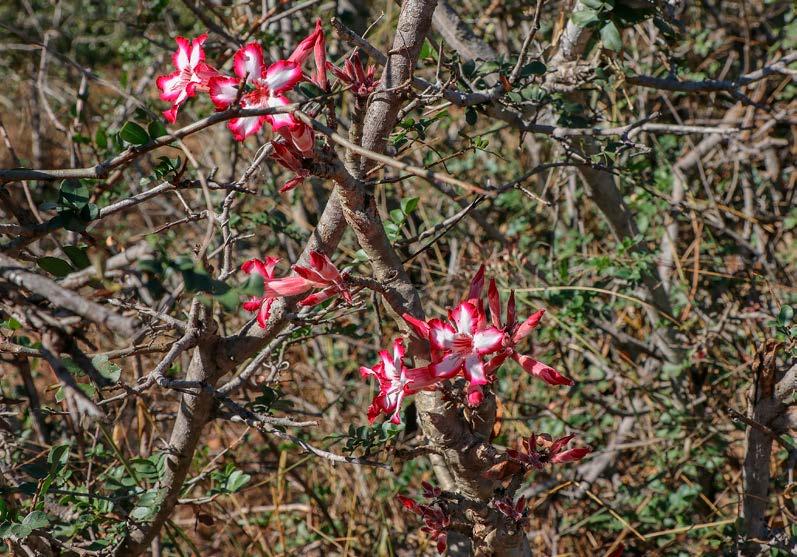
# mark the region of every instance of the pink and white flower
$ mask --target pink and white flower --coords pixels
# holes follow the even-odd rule
[[[348,303],[353,303],[352,296],[345,284],[347,273],[341,273],[327,256],[317,251],[311,251],[309,255],[310,259],[310,266],[294,265],[293,269],[305,282],[309,288],[321,288],[321,291],[310,295],[299,302],[299,306],[314,306],[337,294],[341,294]]]
[[[240,83],[245,83],[253,89],[240,96],[241,108],[250,109],[285,107],[291,101],[281,94],[291,89],[303,79],[300,65],[289,60],[279,60],[266,67],[261,46],[256,43],[249,43],[236,52],[234,59],[234,71],[239,80],[229,77],[221,77],[211,80],[209,85],[211,99],[218,109],[227,109],[238,99]],[[297,123],[290,113],[276,114],[244,117],[232,119],[227,123],[236,140],[241,141],[260,130],[264,122],[269,122],[277,132],[284,127],[292,128]]]
[[[202,34],[191,41],[182,37],[176,37],[177,49],[171,57],[176,71],[170,74],[160,76],[155,80],[160,92],[160,99],[172,103],[172,107],[162,112],[165,118],[169,123],[174,123],[180,106],[189,98],[194,96],[198,89],[207,89],[210,80],[219,74],[216,70],[205,63],[205,54],[202,47],[207,38],[207,34]]]
[[[267,256],[264,261],[259,259],[251,259],[247,261],[242,265],[241,270],[248,275],[254,272],[262,277],[264,284],[264,295],[260,297],[253,297],[243,303],[243,309],[252,312],[257,312],[257,321],[260,327],[265,329],[270,313],[271,306],[276,298],[271,290],[267,288],[268,283],[274,279],[273,274],[275,268],[279,261],[279,259]]]
[[[483,312],[470,301],[460,304],[449,312],[448,323],[436,318],[424,323],[405,314],[404,318],[415,330],[430,342],[433,363],[425,368],[425,374],[418,372],[417,383],[421,385],[430,385],[453,377],[461,372],[468,382],[468,403],[473,406],[480,404],[483,399],[483,386],[491,382],[485,370],[485,356],[497,352],[502,348],[505,333],[495,327],[483,325],[484,321]]]
[[[345,284],[346,274],[339,272],[329,258],[319,252],[313,251],[310,254],[310,266],[293,265],[296,275],[280,278],[274,277],[274,269],[280,259],[266,256],[265,260],[251,259],[245,262],[240,269],[247,274],[256,273],[263,277],[264,291],[262,297],[252,297],[242,305],[244,309],[252,312],[257,311],[257,323],[265,330],[273,301],[279,298],[300,295],[317,288],[323,289],[307,296],[298,302],[300,306],[313,306],[337,294],[341,294],[347,302],[352,303],[352,297]]]
[[[379,383],[379,392],[374,398],[368,409],[368,418],[371,424],[380,413],[390,416],[390,421],[395,424],[401,423],[400,411],[402,402],[405,395],[414,393],[411,387],[412,381],[407,373],[408,369],[404,364],[405,348],[402,338],[394,339],[391,351],[383,350],[379,352],[380,361],[371,368],[363,366],[359,368],[362,378],[372,376],[376,377]]]

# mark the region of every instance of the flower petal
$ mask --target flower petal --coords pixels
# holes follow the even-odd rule
[[[484,366],[486,375],[490,376],[494,375],[495,371],[502,365],[509,355],[510,351],[504,350],[494,355]]]
[[[303,78],[302,71],[300,65],[294,62],[287,60],[279,60],[268,67],[264,80],[271,94],[278,95],[295,87]]]
[[[449,319],[455,326],[458,333],[471,335],[475,333],[478,320],[478,312],[475,306],[469,302],[463,302],[449,312]]]
[[[404,396],[405,396],[403,389],[396,394],[395,401],[393,405],[394,410],[392,415],[390,419],[390,422],[397,425],[401,423],[401,408]]]
[[[442,379],[449,379],[457,374],[462,367],[463,359],[460,355],[450,354],[442,359],[440,362],[435,363],[430,366],[432,369],[436,377]]]
[[[402,361],[405,355],[406,349],[402,338],[396,338],[393,343],[393,354],[394,362],[398,362]]]
[[[265,117],[261,116],[255,116],[251,117],[237,118],[231,119],[228,123],[228,127],[237,141],[243,141],[245,138],[258,132],[265,121]]]
[[[514,334],[512,339],[515,344],[527,336],[533,329],[537,327],[545,312],[545,309],[540,309],[524,321],[518,328]]]
[[[369,368],[362,365],[359,369],[362,379],[370,376],[379,376],[378,371],[377,373],[377,368],[380,368],[378,363],[374,368]]]
[[[298,264],[294,264],[293,269],[297,274],[312,284],[316,287],[323,287],[328,286],[329,282],[322,277],[316,270],[310,267]]]
[[[279,193],[285,193],[293,189],[299,185],[304,182],[305,178],[304,176],[296,176],[283,184],[279,189]]]
[[[238,96],[239,91],[238,87],[240,80],[236,78],[224,76],[218,76],[210,79],[208,83],[210,99],[218,109],[225,109],[234,103]]]
[[[250,312],[258,311],[263,301],[263,298],[253,297],[246,301],[242,305],[243,309]]]
[[[376,397],[372,402],[367,411],[367,415],[369,423],[373,423],[378,416],[382,411],[381,407],[377,403]]]
[[[314,250],[310,252],[310,264],[313,269],[318,272],[321,277],[330,282],[337,281],[341,279],[339,271],[328,257],[322,253]]]
[[[436,384],[444,380],[443,378],[439,378],[434,374],[434,370],[429,366],[418,367],[420,368],[407,369],[404,376],[408,379],[407,388],[410,394],[424,390],[434,390]]]
[[[575,384],[572,380],[562,375],[549,366],[538,361],[528,356],[517,354],[516,353],[511,356],[523,367],[523,369],[528,373],[541,379],[551,385],[560,385],[571,386]]]
[[[264,260],[264,265],[267,278],[272,278],[274,269],[281,259],[273,257],[267,255]]]
[[[471,282],[470,289],[468,295],[468,300],[476,299],[480,298],[483,290],[485,278],[485,266],[483,263],[479,268],[477,272],[474,276]]]
[[[191,44],[189,40],[183,37],[179,36],[174,39],[177,44],[177,50],[173,53],[172,58],[173,64],[179,71],[190,67],[190,58]]]
[[[253,272],[260,275],[265,279],[269,279],[271,275],[267,272],[265,263],[259,259],[254,258],[244,262],[241,267],[241,269],[244,273],[249,274]]]
[[[319,304],[340,292],[337,286],[333,285],[313,294],[309,295],[298,302],[298,306],[311,307]]]
[[[266,329],[267,323],[270,315],[270,311],[274,298],[266,298],[263,303],[257,315],[257,322],[261,328]]]
[[[290,127],[289,137],[294,147],[306,157],[311,158],[313,155],[315,140],[315,136],[311,127],[306,125],[301,122],[297,121],[295,125],[291,129]]]
[[[293,53],[290,55],[289,60],[300,65],[307,59],[314,48],[320,32],[320,20],[317,20],[316,27],[314,31],[299,43]]]
[[[485,329],[477,332],[473,335],[473,347],[480,355],[489,354],[498,350],[501,348],[505,336],[504,332],[494,327],[489,327]]]
[[[405,321],[415,333],[418,337],[423,339],[428,340],[430,336],[430,328],[427,322],[418,319],[407,313],[403,313],[402,317]]]
[[[511,330],[514,326],[516,322],[516,312],[515,295],[514,290],[511,290],[509,298],[507,304],[507,311],[506,322],[507,330]]]
[[[189,55],[189,64],[191,68],[196,68],[199,63],[205,60],[205,54],[202,47],[208,36],[206,33],[200,35],[193,40],[192,43]]]
[[[324,91],[328,91],[328,84],[326,68],[325,38],[320,19],[318,19],[316,23],[316,29],[317,35],[314,47],[314,60],[316,68],[313,81]]]
[[[237,76],[242,79],[246,76],[246,82],[250,83],[262,77],[264,64],[263,52],[261,46],[257,43],[248,43],[237,51],[234,57],[234,70]]]
[[[204,62],[200,62],[194,69],[192,80],[193,81],[202,85],[207,85],[212,77],[223,77],[216,69]]]
[[[285,168],[294,172],[298,173],[302,171],[301,161],[292,147],[283,141],[282,140],[272,141],[272,144],[273,151],[272,158]]]
[[[452,348],[456,331],[454,329],[450,324],[446,323],[439,319],[433,319],[428,322],[429,333],[428,338],[433,348],[439,350],[449,350]]]
[[[573,448],[555,455],[551,458],[550,462],[555,463],[564,463],[578,461],[580,460],[590,453],[592,449],[589,447],[585,447],[581,448]]]
[[[473,354],[464,359],[464,376],[472,385],[484,385],[489,383],[486,377],[482,360],[478,355]]]
[[[475,407],[479,406],[482,402],[484,398],[483,386],[471,383],[468,387],[467,398],[467,402],[469,407]]]
[[[164,101],[171,102],[175,101],[184,90],[187,82],[183,77],[183,73],[180,69],[170,74],[159,76],[156,80],[156,85],[161,90],[160,99]]]
[[[166,110],[162,111],[164,118],[170,123],[175,123],[176,119],[177,112],[179,108],[179,105],[173,105],[172,107]]]
[[[452,354],[447,356],[439,362],[422,367],[410,369],[405,369],[404,374],[408,381],[406,389],[408,393],[414,393],[423,390],[434,390],[435,386],[439,383],[455,376],[462,367],[463,360],[461,356]]]
[[[501,315],[500,298],[495,281],[494,279],[491,279],[489,284],[487,297],[491,315],[491,320],[494,326],[500,328],[501,326]]]
[[[292,276],[279,279],[273,279],[266,282],[264,290],[264,295],[271,297],[292,296],[304,293],[313,286],[300,276]]]
[[[298,123],[292,114],[286,112],[266,115],[266,119],[272,127],[274,131],[286,137],[290,141],[290,135],[292,131]],[[282,96],[268,96],[262,106],[267,106],[271,108],[280,108],[285,106],[291,104],[290,100],[286,97]]]

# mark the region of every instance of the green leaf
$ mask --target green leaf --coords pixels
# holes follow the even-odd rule
[[[32,529],[36,529],[43,528],[47,527],[50,523],[48,517],[44,512],[40,511],[33,511],[26,516],[22,521],[22,524],[27,526]]]
[[[91,359],[93,365],[100,375],[112,383],[118,382],[121,374],[121,367],[114,363],[109,361],[108,356],[104,355],[98,355]]]
[[[50,474],[52,474],[65,465],[68,461],[70,445],[68,444],[63,444],[52,447],[49,451],[47,461],[50,466]]]
[[[99,218],[100,212],[99,208],[96,204],[92,203],[87,203],[81,210],[79,216],[84,221],[88,222]]]
[[[431,58],[435,56],[435,51],[428,39],[425,39],[419,54],[419,58],[422,59],[427,58]]]
[[[59,189],[59,206],[62,207],[80,210],[88,204],[90,197],[88,186],[79,180],[73,179],[69,179],[63,181]]]
[[[0,328],[8,329],[13,331],[18,330],[22,327],[21,323],[13,317],[9,317],[8,319],[0,322]]]
[[[239,290],[234,288],[231,288],[225,293],[214,296],[214,297],[226,311],[235,311],[240,304],[240,300],[241,294]]]
[[[140,507],[140,506],[132,509],[129,516],[138,522],[148,522],[152,520],[157,512],[157,508],[147,507]]]
[[[399,228],[396,223],[387,220],[384,224],[385,233],[391,241],[395,241],[399,236],[400,232]]]
[[[7,523],[0,526],[0,539],[24,539],[32,533],[32,529],[30,526],[16,523]]]
[[[545,74],[547,68],[545,64],[540,61],[536,60],[525,65],[521,69],[521,76],[526,77],[533,75],[541,75]]]
[[[498,71],[501,67],[499,63],[490,61],[491,62],[486,62],[479,67],[479,75],[487,75],[494,72]]]
[[[244,485],[250,481],[251,477],[250,475],[244,473],[239,470],[234,470],[227,479],[226,486],[226,490],[232,493],[236,492],[241,489]]]
[[[409,198],[401,199],[401,209],[405,215],[408,215],[415,211],[418,205],[419,201],[419,197],[413,197]]]
[[[466,122],[470,125],[475,125],[477,121],[478,117],[478,114],[475,109],[471,108],[468,108],[465,115]]]
[[[785,326],[793,320],[794,314],[794,308],[789,305],[783,305],[780,310],[777,319],[778,325]]]
[[[610,21],[603,26],[600,33],[602,42],[605,48],[614,51],[620,51],[622,48],[622,41],[620,33],[616,25]]]
[[[63,246],[63,250],[70,260],[76,269],[83,269],[87,267],[91,264],[86,252],[86,247],[74,246]]]
[[[139,479],[150,481],[156,481],[159,479],[163,469],[159,467],[163,460],[162,454],[158,454],[146,459],[140,458],[130,460],[130,465]],[[140,506],[151,506],[149,505],[144,505],[140,500],[137,504]],[[151,498],[154,496],[146,495],[147,498]]]
[[[599,21],[598,13],[594,10],[590,9],[585,9],[587,10],[575,11],[571,17],[572,22],[579,27],[584,28],[593,23]]]
[[[135,145],[143,145],[149,142],[150,138],[146,130],[137,123],[128,121],[124,124],[119,133],[120,138],[126,142]]]
[[[163,136],[168,135],[169,133],[163,123],[159,120],[151,121],[148,126],[148,130],[149,136],[153,139]]]
[[[389,214],[391,220],[398,225],[402,224],[405,220],[405,216],[404,212],[400,209],[392,209]]]
[[[473,76],[475,72],[476,64],[474,60],[468,60],[462,64],[462,69],[465,76],[469,78]]]
[[[107,149],[108,145],[108,138],[106,133],[103,128],[98,128],[95,134],[95,144],[98,148],[103,149]]]
[[[67,261],[56,257],[45,256],[37,259],[37,265],[44,270],[57,277],[64,277],[73,271],[73,269]]]
[[[87,397],[91,399],[95,398],[97,390],[93,384],[89,383],[78,383],[78,387]]]

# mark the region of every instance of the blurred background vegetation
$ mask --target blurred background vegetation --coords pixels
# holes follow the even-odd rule
[[[588,49],[588,75],[580,85],[587,103],[539,86],[538,75],[557,68],[530,67],[523,86],[505,102],[518,107],[553,106],[562,124],[621,126],[658,111],[660,124],[740,127],[729,134],[641,132],[634,149],[606,139],[593,162],[613,162],[618,186],[636,221],[638,235],[618,241],[572,168],[555,168],[533,177],[520,189],[489,199],[408,264],[431,315],[459,299],[480,262],[496,277],[504,297],[514,287],[524,316],[539,306],[548,310],[534,341],[535,355],[578,382],[569,390],[555,391],[507,363],[495,388],[503,404],[496,445],[511,446],[532,432],[576,433],[600,455],[611,448],[611,462],[587,491],[576,489],[577,466],[532,475],[524,491],[531,499],[530,539],[540,555],[604,555],[623,542],[631,555],[720,555],[733,553],[740,497],[745,425],[733,413],[745,414],[757,359],[768,342],[777,341],[781,366],[795,357],[797,219],[794,129],[797,124],[796,85],[788,75],[774,74],[744,90],[752,105],[724,91],[691,93],[640,88],[626,82],[627,75],[731,80],[765,66],[797,47],[797,11],[787,1],[699,1],[650,17],[632,17],[635,7],[618,1],[580,3],[585,25],[611,22],[619,32]],[[157,127],[162,118],[154,77],[169,71],[174,36],[209,32],[208,61],[227,60],[243,40],[259,40],[273,59],[288,54],[320,15],[327,29],[330,57],[337,62],[351,50],[330,31],[329,18],[336,14],[348,25],[386,52],[400,7],[394,2],[242,2],[193,0],[81,1],[4,0],[0,5],[0,118],[9,138],[0,149],[0,168],[89,166],[120,151],[124,122]],[[435,550],[412,517],[401,512],[393,496],[434,478],[426,459],[395,463],[393,471],[333,466],[243,426],[214,421],[205,431],[181,504],[159,539],[162,555],[422,555]],[[0,379],[2,418],[16,435],[5,435],[6,471],[17,486],[0,497],[0,522],[23,529],[22,517],[49,523],[53,536],[81,550],[98,551],[115,542],[128,515],[144,520],[153,510],[131,496],[156,482],[177,402],[176,393],[155,391],[107,408],[115,423],[84,428],[66,417],[52,373],[40,359],[31,359],[29,372],[42,398],[32,400],[19,361],[8,355]],[[243,395],[263,412],[288,412],[320,418],[320,426],[300,433],[320,446],[392,462],[390,446],[411,442],[419,434],[411,403],[405,410],[406,427],[368,423],[364,412],[373,393],[357,372],[397,332],[367,297],[353,309],[332,305],[325,325],[299,328]],[[237,303],[254,286],[237,274],[218,290],[189,256],[205,232],[205,223],[185,219],[184,204],[199,211],[206,205],[198,190],[153,199],[100,222],[87,221],[62,232],[60,245],[76,247],[68,258],[51,238],[40,241],[39,255],[55,255],[68,266],[41,267],[58,277],[137,245],[144,246],[134,266],[81,285],[87,297],[100,299],[120,293],[126,302],[179,309],[181,291],[207,290],[219,325],[230,334],[249,318]],[[390,140],[397,157],[479,184],[511,182],[537,164],[561,159],[559,147],[544,137],[525,136],[481,112],[440,103],[408,110]],[[330,187],[315,180],[282,197],[282,170],[269,161],[248,181],[258,194],[238,196],[231,221],[238,262],[268,253],[292,262],[313,227]],[[459,212],[464,195],[405,179],[378,190],[391,239],[401,244]],[[526,2],[462,0],[460,16],[513,66],[534,9]],[[101,208],[144,190],[182,168],[183,151],[166,147],[107,180],[83,180],[87,203]],[[201,167],[220,181],[235,181],[254,158],[263,138],[236,143],[221,124],[185,140]],[[664,264],[673,314],[659,325],[676,331],[682,359],[662,365],[646,315],[645,275]],[[775,444],[768,522],[787,536],[797,536],[795,492],[787,449]],[[132,357],[114,353],[109,340],[93,334],[93,354],[108,357],[108,376],[130,384],[153,367],[174,338],[147,338],[148,349]],[[532,53],[542,63],[572,9],[567,2],[547,1]],[[29,194],[43,219],[64,208],[63,185],[31,182]],[[16,344],[35,346],[39,339],[0,309],[0,335]],[[458,60],[445,48],[448,62],[477,84],[502,66]],[[432,35],[416,72],[433,80],[437,69],[438,37]],[[182,125],[213,112],[209,100],[199,97],[181,111]],[[352,237],[339,247],[340,262],[367,273]],[[665,227],[678,223],[672,258],[663,253]],[[83,376],[79,380],[95,401],[112,396]],[[346,125],[348,100],[338,97],[340,120]],[[186,365],[185,357],[169,370],[175,378]],[[686,193],[672,200],[678,181]]]

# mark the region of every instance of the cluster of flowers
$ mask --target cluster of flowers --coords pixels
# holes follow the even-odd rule
[[[592,451],[590,447],[566,448],[567,444],[573,439],[574,435],[570,435],[554,440],[546,434],[538,435],[532,434],[529,438],[522,440],[520,450],[507,449],[505,453],[506,460],[501,462],[514,464],[517,468],[514,472],[524,473],[532,469],[540,469],[546,464],[555,464],[579,461]],[[400,494],[396,496],[404,508],[421,516],[424,523],[422,531],[427,532],[437,543],[438,552],[443,553],[446,548],[446,531],[451,523],[450,515],[441,504],[442,491],[424,481],[422,485],[424,498],[433,500],[435,506],[421,504],[411,498]],[[524,496],[515,501],[509,496],[492,501],[493,507],[521,529],[528,522],[527,501]]]
[[[278,60],[267,67],[261,45],[253,42],[243,46],[234,54],[233,63],[235,77],[225,75],[205,62],[204,44],[208,36],[204,34],[191,41],[182,37],[176,37],[177,49],[172,58],[176,69],[173,73],[156,78],[161,99],[172,104],[163,114],[167,121],[174,124],[180,106],[199,91],[207,92],[218,110],[225,110],[237,105],[244,109],[282,108],[292,103],[285,95],[304,79],[308,79],[325,92],[329,91],[327,69],[358,95],[369,94],[376,86],[373,65],[365,71],[356,53],[346,61],[343,70],[326,61],[325,36],[319,19],[313,32],[303,39],[287,60]],[[297,175],[283,185],[280,192],[288,191],[298,185],[308,176],[301,159],[313,157],[315,138],[313,129],[289,112],[273,114],[241,117],[229,120],[228,127],[239,142],[256,133],[267,123],[281,137],[272,142],[274,150],[273,158],[284,167]],[[316,71],[308,78],[303,74],[302,65],[313,53]]]
[[[521,451],[509,449],[505,453],[509,459],[531,469],[541,469],[545,464],[552,463],[552,464],[573,462],[580,460],[592,451],[590,447],[582,447],[567,449],[567,444],[576,436],[571,434],[554,440],[547,434],[533,435],[521,441]]]
[[[397,498],[406,509],[417,514],[422,518],[424,525],[421,530],[427,533],[432,539],[436,540],[436,547],[438,552],[442,554],[445,550],[447,546],[447,530],[451,522],[449,514],[438,503],[436,507],[430,505],[420,504],[413,499],[402,495],[397,495]],[[438,488],[424,481],[422,482],[423,492],[423,496],[428,499],[437,500],[443,492]]]
[[[306,296],[297,303],[301,306],[314,306],[339,293],[348,303],[352,303],[352,296],[346,285],[347,272],[341,273],[327,256],[317,251],[312,251],[309,255],[309,266],[296,264],[292,266],[295,275],[279,278],[274,276],[274,270],[280,259],[266,256],[265,260],[251,259],[245,262],[241,268],[245,274],[257,273],[263,278],[264,291],[262,297],[253,297],[242,304],[246,311],[257,312],[257,321],[260,327],[265,329],[273,302],[280,297],[301,295],[311,290],[319,290]]]
[[[478,406],[484,398],[483,387],[496,379],[496,371],[509,357],[519,363],[526,372],[552,385],[574,385],[573,381],[557,372],[553,368],[517,351],[517,346],[540,322],[545,310],[539,310],[524,321],[517,321],[514,292],[508,298],[505,321],[503,321],[499,295],[494,279],[490,281],[487,296],[490,318],[489,323],[482,298],[485,281],[485,270],[483,264],[472,280],[467,298],[448,312],[448,320],[436,319],[422,321],[406,313],[403,318],[417,335],[429,343],[431,364],[423,367],[411,369],[404,364],[405,347],[401,338],[394,340],[391,350],[380,351],[380,361],[371,368],[360,367],[362,377],[374,376],[378,379],[380,390],[368,410],[368,417],[371,422],[381,413],[390,415],[392,423],[400,423],[401,404],[404,396],[424,390],[433,390],[442,382],[460,375],[468,381],[467,401],[470,406]]]

